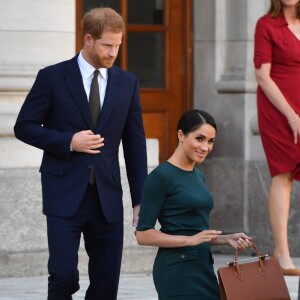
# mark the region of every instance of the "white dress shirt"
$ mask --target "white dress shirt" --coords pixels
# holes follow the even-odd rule
[[[94,75],[95,68],[85,61],[83,57],[81,51],[78,57],[78,63],[82,78],[84,87],[87,97],[88,101],[89,97],[92,79],[93,79]],[[99,90],[100,98],[100,102],[101,108],[102,108],[104,101],[105,94],[107,85],[107,69],[105,68],[101,68],[99,69],[100,73],[98,77]],[[73,151],[72,147],[72,143],[71,141],[70,150],[71,151]]]
[[[90,90],[91,86],[92,78],[93,80],[95,68],[83,59],[82,53],[81,51],[78,57],[78,63],[82,77],[83,81],[84,88],[87,95],[87,99],[89,99]],[[107,68],[101,68],[99,69],[100,73],[98,79],[101,107],[102,108],[104,101],[105,94],[107,85]]]

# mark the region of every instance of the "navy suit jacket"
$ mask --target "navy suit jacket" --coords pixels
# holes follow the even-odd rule
[[[74,58],[40,70],[34,83],[20,111],[14,128],[16,137],[26,143],[44,150],[40,171],[41,173],[43,200],[43,212],[47,215],[67,217],[72,216],[78,208],[88,185],[90,170],[90,165],[94,165],[98,191],[104,215],[109,222],[118,222],[123,220],[122,190],[118,154],[119,145],[122,140],[127,173],[133,206],[140,203],[141,193],[147,170],[146,145],[139,95],[138,81],[135,76],[114,66],[108,70],[108,82],[104,101],[97,128],[93,128],[92,119],[76,55]],[[92,155],[84,153],[70,151],[71,139],[76,132],[89,129],[105,138],[104,145],[101,149],[101,153]]]

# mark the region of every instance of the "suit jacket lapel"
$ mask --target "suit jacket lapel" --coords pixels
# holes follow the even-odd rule
[[[89,128],[93,128],[92,120],[91,115],[88,104],[86,93],[84,89],[82,78],[78,64],[77,59],[78,55],[77,54],[74,58],[69,61],[69,63],[66,68],[66,76],[65,76],[67,84],[69,88],[74,100],[78,107],[83,118],[87,124]]]
[[[114,108],[117,103],[119,90],[118,86],[119,84],[119,76],[118,69],[114,67],[108,69],[108,79],[105,96],[103,105],[100,116],[100,121],[98,125],[99,129],[103,128]]]

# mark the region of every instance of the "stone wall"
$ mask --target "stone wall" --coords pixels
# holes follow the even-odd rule
[[[267,206],[267,196],[270,183],[270,177],[267,165],[264,161],[250,162],[239,160],[230,160],[214,158],[215,159],[208,159],[199,167],[206,174],[206,182],[213,195],[215,201],[215,205],[210,218],[211,228],[221,230],[225,233],[238,232],[242,231],[251,236],[260,248],[262,252],[272,255],[273,247],[273,241],[271,229],[269,222]],[[292,193],[288,231],[289,233],[289,243],[292,256],[300,256],[300,242],[299,238],[300,226],[298,213],[300,208],[299,198],[300,190],[300,184],[295,181]],[[213,247],[213,251],[219,253],[232,253],[231,247]]]
[[[207,110],[215,117],[218,125],[218,134],[214,151],[201,167],[206,175],[208,185],[215,199],[215,207],[211,216],[211,227],[227,232],[244,231],[253,236],[263,251],[271,253],[273,245],[267,210],[267,196],[270,180],[257,126],[256,105],[256,85],[252,60],[253,52],[253,34],[256,21],[268,8],[269,0],[194,0],[193,47],[193,96],[195,108]],[[75,0],[39,0],[13,0],[0,2],[1,25],[0,32],[1,41],[5,41],[0,48],[0,241],[0,276],[11,275],[34,275],[46,272],[47,254],[45,219],[41,212],[41,191],[38,167],[41,157],[41,152],[16,140],[12,129],[19,109],[40,68],[72,57],[75,53]],[[124,166],[122,176],[124,190],[125,216],[125,239],[124,256],[122,268],[123,272],[151,271],[152,263],[156,249],[136,246],[131,223],[131,210]],[[289,226],[289,236],[292,255],[300,256],[299,238],[300,226],[297,217],[299,210],[299,184],[295,182],[292,197]],[[155,141],[148,141],[148,153],[154,154],[154,159],[150,165],[150,169],[157,165],[157,145]],[[86,272],[86,255],[81,247],[80,270]],[[215,247],[214,252],[228,252],[232,250],[227,247]]]
[[[261,248],[271,254],[273,250],[273,240],[268,219],[267,202],[267,196],[271,180],[261,142],[257,123],[256,100],[256,82],[254,74],[253,57],[253,42],[255,26],[257,19],[268,11],[270,0],[220,0],[216,1],[194,0],[194,10],[193,45],[194,53],[194,108],[207,110],[215,117],[218,127],[218,132],[213,152],[201,167],[206,175],[208,185],[215,198],[215,207],[211,217],[211,226],[226,232],[244,231],[253,236]],[[300,192],[299,183],[295,182],[292,195],[289,220],[289,242],[292,255],[300,256],[299,244],[300,224],[297,217],[299,213],[299,198]],[[222,252],[231,250],[226,247],[217,247],[214,251]]]

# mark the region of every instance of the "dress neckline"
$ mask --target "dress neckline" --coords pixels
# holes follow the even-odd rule
[[[195,169],[195,167],[193,167],[193,170],[185,170],[171,163],[167,160],[166,163],[176,169],[186,173],[193,173]]]
[[[289,24],[285,16],[283,14],[283,17],[285,20],[287,28],[289,31],[297,40],[298,41],[300,42],[300,35],[299,37],[290,29]]]

